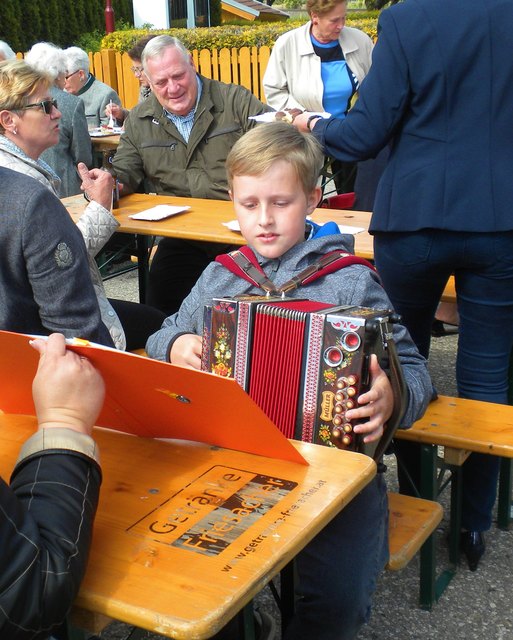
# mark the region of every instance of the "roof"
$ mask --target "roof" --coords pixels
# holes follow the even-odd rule
[[[265,20],[281,20],[286,19],[290,16],[284,12],[257,0],[221,0],[222,10],[248,20],[262,19]]]

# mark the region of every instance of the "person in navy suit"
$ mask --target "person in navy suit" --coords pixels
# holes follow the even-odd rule
[[[511,53],[511,33],[513,29],[513,3],[508,0],[408,0],[381,12],[371,69],[361,86],[359,99],[344,121],[303,114],[293,123],[301,129],[311,129],[328,154],[346,162],[372,157],[389,142],[391,153],[378,187],[370,229],[374,236],[375,261],[386,290],[423,356],[428,356],[432,321],[442,292],[451,274],[455,275],[460,327],[456,372],[459,396],[504,404],[508,397],[508,365],[513,343],[513,179],[513,57]],[[475,570],[485,549],[483,532],[490,528],[500,460],[492,456],[472,454],[463,466],[464,487],[461,542],[471,570]],[[400,459],[414,480],[419,480],[419,446],[397,442]],[[413,492],[408,478],[402,472],[399,477],[401,492]]]

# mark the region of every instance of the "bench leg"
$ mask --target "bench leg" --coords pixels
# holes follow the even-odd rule
[[[425,542],[420,551],[420,581],[419,604],[421,608],[428,610],[432,608],[433,603],[437,600],[436,589],[436,568],[435,545],[434,535],[431,535]],[[438,496],[437,483],[437,447],[430,445],[421,445],[421,485],[420,489],[421,497],[432,500],[436,500]]]
[[[513,460],[502,457],[501,461],[498,496],[498,517],[497,521],[499,529],[508,530],[511,519],[511,501],[513,481],[512,472],[513,464]]]
[[[451,566],[436,577],[436,542],[433,533],[420,549],[420,583],[419,604],[422,609],[431,610],[433,605],[440,597],[450,582],[455,573],[456,565],[452,559],[459,555],[459,534],[461,518],[461,468],[451,468],[452,475],[451,490],[451,517],[450,544]],[[421,485],[420,492],[422,498],[437,501],[439,492],[437,472],[438,452],[438,447],[433,445],[421,445]]]

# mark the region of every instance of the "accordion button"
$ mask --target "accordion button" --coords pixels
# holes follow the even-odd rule
[[[352,442],[352,438],[350,435],[346,434],[345,434],[342,439],[342,441],[344,445],[349,446]]]
[[[357,383],[357,379],[358,380],[356,375],[351,375],[347,377],[347,384],[351,386],[355,385]]]
[[[356,395],[356,391],[355,387],[348,387],[347,391],[347,395],[350,397],[354,397]]]
[[[346,433],[351,433],[353,430],[353,428],[351,424],[349,423],[345,423],[343,426],[343,431]]]
[[[339,415],[335,415],[333,418],[333,424],[337,427],[341,425],[343,421],[342,417]]]

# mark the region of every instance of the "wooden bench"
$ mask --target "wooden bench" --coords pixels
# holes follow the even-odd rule
[[[408,430],[399,430],[396,434],[397,439],[420,443],[421,447],[421,467],[422,485],[419,489],[422,497],[432,500],[438,499],[440,481],[438,475],[438,468],[450,471],[451,496],[449,553],[450,567],[437,578],[434,566],[427,560],[425,572],[431,575],[430,581],[421,575],[421,606],[428,609],[437,600],[455,573],[460,558],[459,535],[461,528],[461,505],[462,465],[472,451],[501,457],[501,476],[499,484],[498,525],[505,529],[509,527],[512,483],[513,435],[513,406],[445,396],[440,397],[430,404],[424,416]],[[439,458],[439,447],[443,447],[443,459]]]
[[[442,520],[443,514],[442,506],[438,502],[403,495],[389,491],[388,495],[389,505],[389,560],[386,568],[395,572],[405,567],[420,549]]]
[[[443,302],[456,303],[456,298],[455,281],[454,276],[451,276],[445,288],[441,297],[441,301]]]

